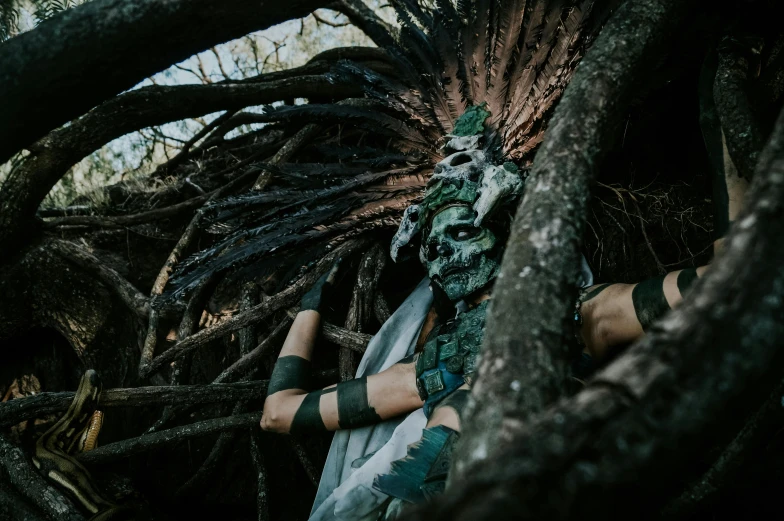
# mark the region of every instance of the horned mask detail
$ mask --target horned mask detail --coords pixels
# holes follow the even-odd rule
[[[391,244],[391,257],[396,261],[402,258],[405,249],[421,234],[420,260],[427,269],[432,281],[440,286],[452,301],[461,298],[485,284],[497,274],[500,248],[495,234],[485,225],[501,207],[517,200],[523,192],[523,182],[515,164],[508,162],[500,166],[492,162],[490,153],[482,147],[484,121],[489,115],[482,105],[469,108],[458,120],[444,148],[450,155],[437,164],[427,185],[424,200],[418,205],[412,205],[406,211]]]

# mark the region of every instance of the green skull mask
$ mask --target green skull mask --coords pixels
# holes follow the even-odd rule
[[[430,230],[425,240],[425,257],[424,262],[432,282],[440,287],[451,301],[455,302],[486,286],[497,274],[500,266],[500,255],[496,235],[486,226],[474,227],[476,215],[470,205],[447,206],[432,218]]]

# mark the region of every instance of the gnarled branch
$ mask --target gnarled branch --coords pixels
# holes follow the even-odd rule
[[[2,436],[0,436],[0,481],[11,485],[30,502],[46,513],[48,518],[66,521],[85,521],[83,517],[69,500],[47,483],[41,475],[29,464],[28,460],[21,450],[10,443]]]
[[[50,243],[49,247],[69,260],[95,274],[112,292],[116,294],[129,309],[140,318],[146,319],[149,309],[149,299],[146,297],[127,280],[89,252],[73,243],[61,240],[55,240]]]
[[[36,210],[50,190],[62,177],[72,165],[110,141],[135,130],[221,110],[236,110],[246,106],[274,102],[286,97],[334,96],[339,98],[356,91],[354,87],[336,84],[324,76],[303,77],[283,79],[276,82],[259,82],[255,83],[165,86],[151,86],[128,92],[103,104],[70,125],[54,131],[31,147],[31,156],[9,176],[0,191],[0,206],[4,209],[0,216],[0,239],[10,249],[16,248],[24,239],[24,225],[34,218]],[[95,219],[86,218],[86,222],[95,223]],[[82,223],[78,220],[62,222]]]
[[[591,182],[598,170],[601,160],[634,93],[630,79],[640,80],[650,63],[649,58],[667,40],[689,3],[675,0],[638,0],[627,2],[614,14],[582,61],[556,110],[545,141],[537,154],[525,195],[518,208],[489,310],[478,378],[472,393],[478,406],[470,406],[453,469],[458,477],[467,477],[476,465],[481,465],[488,450],[508,438],[507,425],[525,420],[559,398],[565,389],[570,347],[575,343],[571,315],[577,295],[576,280],[579,272],[581,243]]]
[[[595,376],[579,394],[524,422],[510,417],[504,420],[505,437],[496,446],[485,446],[485,457],[471,468],[472,474],[455,485],[439,504],[421,512],[412,519],[490,519],[502,512],[515,512],[518,519],[563,519],[579,511],[580,516],[593,519],[655,511],[693,469],[690,463],[710,449],[704,438],[718,439],[738,431],[746,416],[780,380],[784,354],[779,343],[784,334],[784,247],[779,234],[784,222],[784,112],[770,142],[762,154],[748,198],[748,206],[730,230],[725,249],[676,310],[670,312],[637,343],[604,370]]]
[[[147,77],[196,53],[218,44],[307,14],[327,3],[320,0],[295,0],[282,5],[246,0],[228,0],[218,3],[208,0],[138,0],[131,3],[124,0],[95,0],[64,12],[33,30],[6,41],[0,47],[0,96],[5,106],[0,116],[0,164],[51,130],[82,114],[110,97],[130,88]],[[64,91],[68,93],[68,103],[61,102]]]

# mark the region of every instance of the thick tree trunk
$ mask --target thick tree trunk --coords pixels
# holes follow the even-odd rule
[[[122,387],[137,384],[137,366],[140,349],[139,336],[144,327],[137,313],[127,307],[142,298],[126,280],[121,286],[115,285],[118,274],[105,266],[98,272],[90,267],[85,269],[82,259],[74,262],[62,254],[73,249],[73,245],[63,250],[64,244],[56,241],[42,241],[39,246],[26,250],[16,263],[3,270],[0,284],[0,340],[4,341],[13,337],[20,338],[27,331],[35,327],[50,328],[58,332],[69,344],[83,367],[100,369],[103,382],[105,386]],[[11,357],[3,345],[0,356]],[[100,262],[95,256],[89,254],[85,257]],[[16,356],[24,357],[24,350]],[[102,274],[107,276],[101,281]],[[124,292],[128,298],[122,298]]]
[[[660,507],[694,472],[693,462],[704,456],[711,446],[707,441],[727,438],[740,429],[746,416],[758,406],[780,378],[784,354],[780,347],[784,331],[784,244],[779,237],[784,222],[784,116],[782,112],[770,143],[762,153],[746,208],[727,237],[726,248],[678,308],[652,327],[645,337],[604,370],[597,374],[580,393],[525,422],[511,417],[503,421],[504,437],[471,467],[471,476],[454,485],[442,500],[417,513],[412,519],[496,519],[514,511],[516,519],[567,519],[578,516],[589,519],[623,519],[654,516]]]
[[[0,46],[0,96],[3,101],[3,110],[0,114],[0,164],[53,129],[82,114],[110,97],[130,88],[147,77],[212,46],[291,19],[301,17],[329,3],[321,0],[295,0],[283,3],[248,0],[226,0],[219,2],[208,0],[94,0],[56,16],[35,29],[5,42]]]
[[[575,343],[572,314],[577,294],[577,280],[586,208],[594,177],[634,93],[630,77],[641,81],[650,68],[650,58],[667,40],[667,36],[674,31],[688,3],[677,0],[639,0],[626,3],[616,12],[579,66],[556,111],[546,139],[538,154],[513,224],[489,312],[478,378],[472,393],[476,404],[469,405],[468,415],[453,468],[456,478],[469,475],[507,435],[505,425],[525,420],[560,397],[565,387],[570,349]]]

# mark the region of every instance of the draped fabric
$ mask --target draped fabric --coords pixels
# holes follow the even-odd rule
[[[336,432],[327,459],[311,514],[310,521],[375,519],[377,509],[387,497],[371,488],[375,474],[388,472],[391,462],[404,456],[407,446],[420,438],[427,421],[421,408],[406,416],[388,420],[372,426]],[[429,288],[429,279],[425,278],[383,326],[371,340],[358,368],[356,378],[378,373],[390,367],[413,352],[423,323],[432,302],[432,294]]]
[[[388,497],[371,487],[376,474],[388,474],[392,462],[406,456],[407,446],[419,440],[428,420],[421,408],[403,417],[395,418],[372,426],[336,432],[330,449],[309,521],[368,521],[377,519],[378,509]],[[414,352],[419,334],[433,299],[429,286],[429,279],[425,278],[372,339],[359,365],[356,377],[379,373]],[[579,278],[581,287],[593,286],[593,275],[583,256]]]

